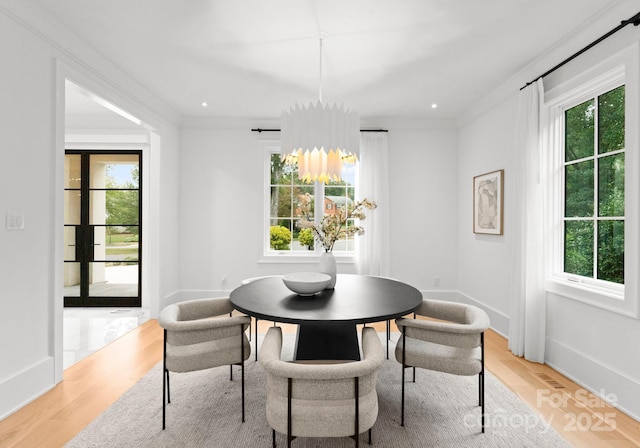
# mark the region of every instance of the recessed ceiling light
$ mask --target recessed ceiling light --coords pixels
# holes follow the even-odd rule
[[[433,103],[431,106],[432,109],[435,109],[439,106],[435,103]]]
[[[208,106],[207,102],[202,102],[202,107],[207,107]]]

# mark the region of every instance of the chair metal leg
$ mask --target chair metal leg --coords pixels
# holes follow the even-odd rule
[[[165,430],[166,424],[166,371],[163,371],[163,399],[162,420],[162,429]]]
[[[389,359],[389,342],[391,338],[390,321],[391,320],[387,320],[386,325],[387,336],[386,347],[386,359]]]
[[[404,416],[405,394],[405,371],[406,367],[405,363],[406,345],[406,327],[402,333],[402,345],[403,343],[402,352],[402,381],[401,404],[401,426],[404,426]]]
[[[485,413],[484,378],[484,332],[480,334],[481,350],[481,371],[479,377],[479,393],[481,409],[481,419],[482,433],[486,432],[485,431]]]
[[[287,409],[287,448],[291,448],[292,434],[292,378],[288,378],[288,386]]]
[[[276,448],[276,432],[273,428],[272,431],[272,448]]]
[[[255,361],[258,361],[258,323],[259,319],[257,318],[255,318]]]
[[[359,448],[359,377],[354,377],[355,400],[355,448]]]
[[[165,430],[166,424],[166,404],[168,384],[168,371],[166,367],[166,351],[167,335],[167,331],[165,328],[163,339],[163,373],[162,371],[163,379],[163,396],[162,425],[162,429]]]
[[[245,376],[244,353],[244,329],[241,324],[240,338],[241,356],[241,384],[242,406],[242,422],[246,421],[245,420]]]
[[[167,368],[166,372],[167,390],[167,403],[169,404],[171,403],[170,394],[170,380],[169,371]]]
[[[368,444],[371,445],[372,443],[372,431],[371,427],[368,431]]]

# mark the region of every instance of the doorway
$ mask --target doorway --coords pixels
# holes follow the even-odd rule
[[[64,199],[64,307],[141,307],[142,219],[142,151],[117,151],[65,150]]]

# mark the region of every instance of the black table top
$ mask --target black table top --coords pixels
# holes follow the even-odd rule
[[[370,276],[339,274],[334,290],[325,290],[313,296],[305,297],[294,293],[287,288],[280,277],[269,277],[257,280],[237,288],[231,292],[230,299],[234,307],[240,311],[256,318],[278,322],[300,324],[352,324],[376,322],[402,316],[412,312],[422,303],[422,294],[414,287],[392,279]]]

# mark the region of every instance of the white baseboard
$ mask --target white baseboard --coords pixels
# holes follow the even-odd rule
[[[565,376],[636,420],[640,422],[640,383],[624,374],[613,369],[551,338],[546,338],[545,363]]]
[[[9,377],[0,380],[0,398],[0,420],[2,420],[45,393],[50,390],[55,386],[54,375],[54,357],[46,357],[38,362]]]

